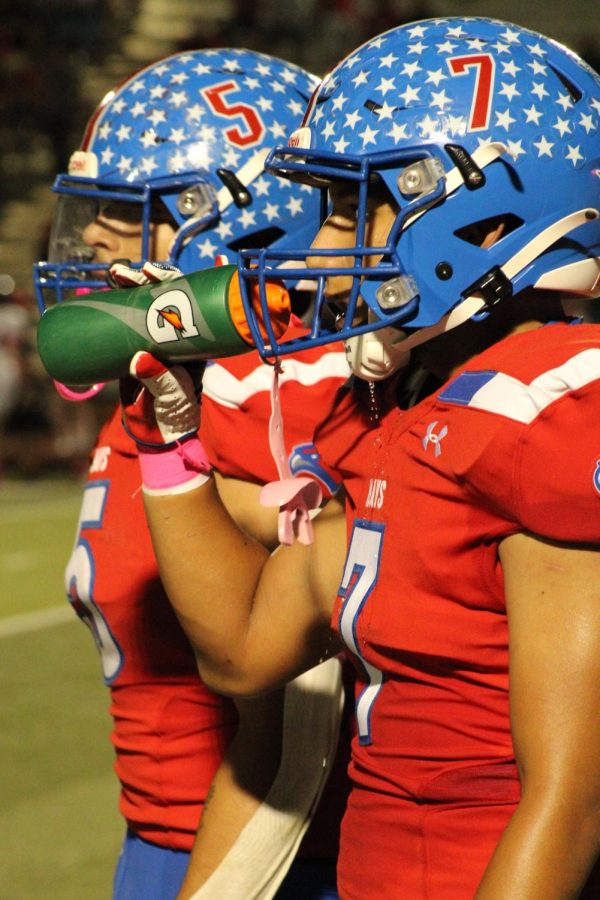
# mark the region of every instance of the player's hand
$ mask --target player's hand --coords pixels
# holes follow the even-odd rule
[[[182,277],[183,273],[176,267],[165,263],[146,261],[141,268],[137,269],[122,262],[115,262],[109,268],[109,282],[114,287],[122,288],[133,287],[169,281]]]
[[[183,366],[175,365],[169,368],[146,351],[140,351],[131,359],[130,372],[133,378],[121,380],[120,386],[124,428],[139,446],[158,450],[171,448],[197,434],[200,422],[200,406],[197,386],[192,376]]]

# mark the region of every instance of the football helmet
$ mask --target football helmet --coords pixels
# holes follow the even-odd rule
[[[88,122],[80,149],[71,156],[68,173],[58,175],[52,188],[59,196],[49,243],[49,260],[33,267],[36,294],[40,308],[63,299],[67,292],[106,287],[106,267],[93,260],[94,250],[82,240],[83,229],[108,207],[112,217],[141,224],[141,259],[129,261],[135,266],[149,258],[151,222],[169,221],[176,231],[166,261],[187,273],[210,266],[218,255],[233,263],[240,246],[288,245],[292,229],[301,233],[303,225],[312,232],[319,202],[318,192],[263,171],[267,152],[296,128],[318,80],[293,64],[249,50],[212,49],[182,52],[156,62],[128,78],[104,98]]]
[[[530,287],[590,297],[600,295],[600,78],[579,56],[552,40],[518,26],[483,18],[430,19],[394,28],[356,49],[327,76],[311,98],[302,126],[291,136],[288,147],[275,149],[267,162],[268,170],[327,190],[331,184],[347,184],[356,194],[356,239],[350,248],[242,251],[240,269],[245,294],[251,279],[262,281],[286,259],[288,280],[303,277],[305,259],[311,257],[311,277],[319,283],[310,334],[299,341],[279,343],[271,333],[263,344],[255,323],[252,332],[265,358],[338,339],[360,340],[360,335],[381,330],[382,348],[364,341],[380,375],[406,360],[402,352],[472,317],[483,316],[502,299]],[[392,200],[397,213],[384,246],[366,246],[365,231],[369,193],[376,189]],[[322,315],[327,306],[326,277],[337,274],[353,277],[348,302],[334,324]],[[500,224],[504,232],[490,247],[483,238]],[[327,267],[313,267],[319,256],[327,257]],[[329,267],[337,255],[341,267]]]

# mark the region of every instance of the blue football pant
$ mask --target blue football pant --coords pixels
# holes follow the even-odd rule
[[[132,833],[127,832],[114,876],[113,900],[175,900],[184,878],[189,858],[188,852],[163,848],[143,840]],[[335,877],[335,860],[295,860],[274,900],[338,900]]]

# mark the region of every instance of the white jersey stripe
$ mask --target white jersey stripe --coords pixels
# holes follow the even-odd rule
[[[497,373],[474,393],[466,405],[470,407],[495,413],[526,424],[531,423],[545,409],[552,403],[568,393],[578,389],[600,378],[600,349],[591,348],[576,355],[560,366],[542,373],[529,384],[525,384],[514,378],[503,373]]]
[[[203,379],[203,393],[222,406],[239,409],[250,397],[258,393],[271,391],[273,377],[273,367],[265,364],[260,364],[251,372],[240,380],[218,363],[214,363],[207,367]],[[280,386],[289,381],[296,381],[305,386],[314,385],[327,378],[347,379],[351,373],[344,352],[332,351],[321,356],[315,363],[304,363],[292,358],[282,360],[282,371],[279,377]]]

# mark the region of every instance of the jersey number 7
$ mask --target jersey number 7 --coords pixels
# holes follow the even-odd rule
[[[367,674],[369,682],[356,700],[356,714],[359,742],[363,744],[372,744],[371,729],[371,715],[372,709],[383,683],[383,673],[365,660],[360,652],[356,636],[357,622],[366,602],[377,582],[384,534],[384,526],[378,523],[362,520],[356,520],[352,532],[339,594],[344,600],[339,617],[339,628],[343,639],[350,651],[359,658]]]

